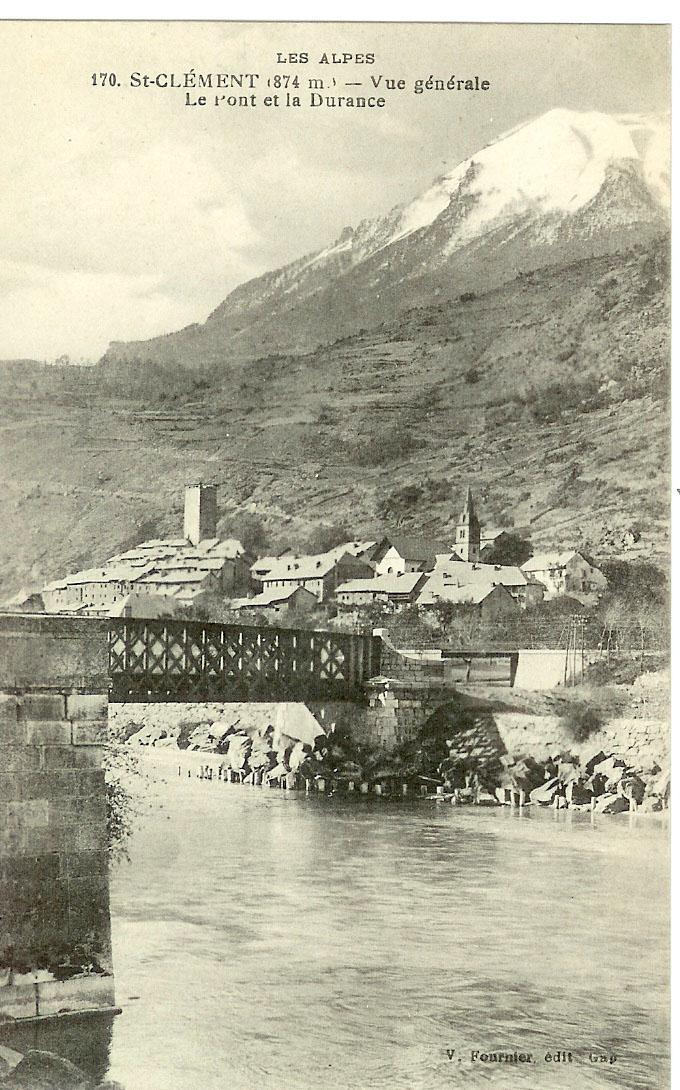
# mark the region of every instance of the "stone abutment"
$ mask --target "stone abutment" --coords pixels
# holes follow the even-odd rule
[[[0,617],[0,1022],[67,1012],[114,1007],[110,933],[106,793],[102,759],[108,711],[107,640],[106,622],[37,616]]]

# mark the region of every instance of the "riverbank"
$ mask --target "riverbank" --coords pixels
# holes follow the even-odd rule
[[[111,728],[138,752],[202,753],[206,758],[194,773],[226,781],[310,791],[404,797],[438,795],[457,803],[538,805],[592,810],[605,813],[663,811],[671,798],[666,724],[645,719],[603,722],[586,703],[571,702],[567,719],[497,709],[491,700],[457,693],[434,711],[408,739],[390,750],[356,739],[350,725],[318,720],[303,704],[147,705],[111,706]]]
[[[146,784],[147,807],[165,806],[168,791],[177,789],[199,795],[212,794],[217,800],[230,792],[263,795],[265,799],[282,800],[304,800],[308,803],[370,807],[377,814],[384,810],[388,815],[395,807],[425,813],[435,813],[461,803],[452,794],[428,790],[427,794],[387,790],[378,792],[354,790],[348,793],[344,784],[324,783],[322,790],[316,785],[308,791],[287,789],[285,784],[231,780],[224,774],[223,762],[218,754],[195,751],[181,751],[165,748],[159,750],[145,747],[140,757],[140,768]],[[556,821],[565,823],[565,827],[617,828],[623,830],[648,828],[652,835],[668,836],[670,832],[670,807],[657,811],[629,810],[606,812],[583,806],[544,806],[524,799],[521,807],[517,793],[513,799],[508,791],[504,804],[490,797],[477,806],[462,807],[472,813],[495,813],[504,820],[511,814],[538,822],[545,821],[554,829]]]

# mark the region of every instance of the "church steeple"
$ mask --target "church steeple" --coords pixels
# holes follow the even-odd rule
[[[480,524],[475,512],[472,490],[468,485],[464,509],[460,516],[456,532],[456,551],[464,562],[478,563],[480,559],[480,547],[481,531]]]

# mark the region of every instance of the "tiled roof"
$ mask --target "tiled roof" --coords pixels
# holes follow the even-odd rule
[[[183,558],[171,557],[160,560],[155,560],[149,563],[149,567],[159,571],[176,571],[181,572],[193,570],[207,572],[214,571],[221,572],[225,562],[221,558],[203,557],[189,557]]]
[[[424,574],[420,572],[384,575],[371,579],[360,579],[347,581],[337,588],[336,594],[353,592],[372,591],[377,593],[398,594],[411,593],[424,578]]]
[[[253,608],[264,607],[287,600],[302,588],[295,586],[284,588],[270,588],[250,598],[242,598],[233,600],[231,603],[231,609]]]
[[[230,538],[221,540],[217,539],[211,539],[198,543],[197,550],[203,553],[207,553],[212,557],[218,557],[224,559],[234,559],[243,555],[245,551],[243,544],[237,539]]]
[[[263,582],[268,582],[274,580],[293,580],[321,578],[332,570],[339,562],[346,553],[339,557],[331,553],[300,556],[288,556],[281,558],[276,558],[271,567],[263,577]]]
[[[443,601],[458,604],[480,604],[500,585],[492,582],[486,581],[464,585],[450,584],[437,587],[436,592],[431,589],[429,582],[417,600],[418,605],[432,604],[437,601]],[[501,585],[501,592],[512,598],[508,590]]]
[[[186,559],[199,558],[207,560],[221,560],[234,559],[244,554],[244,546],[236,539],[224,539],[211,538],[202,540],[196,545],[185,539],[156,539],[143,542],[111,558],[108,563],[127,562],[143,558],[149,560],[170,559],[174,558],[182,562]]]
[[[152,570],[139,577],[136,582],[139,584],[171,584],[173,585],[202,583],[209,577],[211,573],[207,571],[188,571],[180,570],[165,571]]]
[[[461,587],[481,586],[499,584],[509,587],[524,587],[530,579],[516,566],[501,566],[444,561],[437,566],[428,579],[418,600],[421,605],[443,598],[449,590]]]
[[[339,558],[346,553],[355,557],[359,557],[374,546],[376,544],[375,540],[353,540],[336,546],[329,550],[327,555],[335,555]]]
[[[265,573],[270,570],[273,565],[279,563],[280,559],[278,556],[264,556],[257,559],[251,566],[251,570],[254,574],[261,573]]]
[[[386,552],[390,547],[394,547],[400,556],[405,560],[425,562],[433,561],[437,554],[444,554],[451,555],[453,549],[451,545],[437,540],[422,538],[414,536],[387,535],[382,543],[383,547],[379,549],[377,555]]]
[[[508,586],[523,586],[528,582],[527,577],[518,566],[506,565],[497,565],[459,561],[444,561],[435,568],[430,578],[440,575],[448,581],[464,584],[483,582],[501,583]]]
[[[134,581],[141,574],[140,569],[134,569],[126,564],[118,564],[114,565],[105,565],[99,568],[85,569],[69,575],[60,580],[56,580],[46,585],[43,589],[47,591],[62,589],[68,586],[93,583],[106,583],[122,581]]]
[[[480,530],[480,543],[482,546],[492,544],[501,534],[507,532],[497,528],[489,528]]]
[[[545,571],[554,568],[563,567],[576,555],[580,555],[573,549],[567,551],[537,554],[525,562],[522,566],[522,571]]]
[[[111,557],[104,565],[71,574],[44,587],[44,591],[53,591],[80,584],[102,584],[120,581],[189,584],[203,581],[209,573],[221,571],[226,561],[242,555],[244,551],[241,543],[235,539],[220,540],[216,538],[206,539],[194,545],[184,538],[169,539],[153,539],[143,542],[124,552]]]

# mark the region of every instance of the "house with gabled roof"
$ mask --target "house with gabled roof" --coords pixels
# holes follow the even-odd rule
[[[373,554],[376,550],[378,542],[373,539],[358,539],[339,544],[326,552],[340,556],[347,553],[367,562],[373,559]]]
[[[382,538],[373,553],[372,560],[377,576],[431,571],[435,566],[437,554],[451,555],[453,551],[451,544],[434,539],[390,533]]]
[[[589,604],[607,589],[608,582],[603,573],[587,561],[578,551],[571,549],[560,552],[539,553],[527,560],[522,566],[522,571],[544,585],[546,600],[564,595],[568,595],[576,598],[585,604]]]
[[[461,585],[454,585],[443,587],[442,594],[422,602],[418,599],[418,604],[433,606],[439,602],[446,602],[454,605],[473,606],[483,620],[496,620],[516,614],[519,608],[518,603],[509,591],[503,584],[486,581]]]
[[[352,578],[372,578],[373,572],[371,565],[345,552],[339,555],[333,550],[327,553],[298,556],[287,556],[276,559],[261,577],[263,591],[289,588],[293,586],[301,586],[313,592],[319,602],[324,602],[332,597],[338,585]]]
[[[117,563],[79,571],[58,580],[54,580],[43,587],[41,594],[46,612],[73,612],[106,615],[113,605],[129,595],[137,579],[149,569],[145,567],[136,569],[124,564]]]
[[[539,604],[543,600],[544,588],[531,575],[514,566],[493,565],[477,563],[466,563],[453,558],[439,556],[435,567],[424,586],[418,598],[417,605],[428,606],[442,600],[458,600],[457,590],[464,587],[502,585],[519,605],[525,608]]]
[[[427,574],[422,572],[411,572],[402,574],[381,575],[371,579],[350,580],[338,586],[335,595],[338,605],[343,608],[362,607],[376,603],[381,603],[397,609],[414,603],[427,578]]]
[[[317,596],[310,590],[303,586],[293,585],[285,588],[279,588],[273,587],[249,598],[234,599],[230,604],[230,608],[246,616],[263,611],[268,617],[278,615],[289,611],[307,613],[314,609],[318,604]]]

